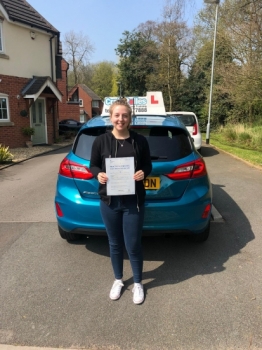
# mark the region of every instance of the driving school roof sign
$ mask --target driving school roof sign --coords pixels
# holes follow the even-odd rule
[[[143,97],[133,96],[129,97],[125,97],[127,101],[130,105],[132,108],[134,116],[135,115],[140,115],[138,114],[146,115],[144,114],[155,115],[166,115],[165,107],[164,104],[163,99],[162,92],[157,91],[153,91],[151,92],[147,92],[147,95]],[[109,108],[112,103],[113,103],[120,98],[118,97],[105,97],[102,115],[109,115]]]

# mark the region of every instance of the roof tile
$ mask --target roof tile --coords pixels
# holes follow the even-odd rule
[[[84,84],[78,84],[93,100],[97,100],[101,101],[101,98],[97,95],[96,95],[94,91],[93,91],[88,87]]]
[[[49,32],[57,34],[60,32],[54,27],[42,16],[25,0],[0,0],[0,2],[9,16],[10,20],[19,22],[25,24],[29,25],[33,28],[37,28]]]

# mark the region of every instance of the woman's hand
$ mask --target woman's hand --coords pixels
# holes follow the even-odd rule
[[[107,173],[101,172],[97,175],[97,178],[99,182],[99,183],[104,184],[107,182],[108,178],[106,174]]]
[[[135,181],[140,181],[144,180],[144,172],[141,170],[140,170],[136,172],[133,177]]]

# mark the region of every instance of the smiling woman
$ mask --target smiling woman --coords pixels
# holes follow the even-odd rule
[[[132,108],[126,99],[121,98],[111,104],[109,108],[110,121],[113,127],[111,132],[99,135],[93,142],[90,161],[90,171],[99,183],[100,213],[104,223],[109,242],[111,259],[115,280],[110,292],[110,299],[115,300],[119,299],[121,295],[121,290],[124,285],[122,280],[123,276],[123,250],[126,249],[129,257],[132,269],[134,282],[133,295],[133,302],[140,305],[144,300],[144,295],[142,281],[143,255],[142,252],[142,231],[145,209],[145,190],[143,181],[151,172],[152,166],[148,142],[145,137],[129,130],[132,120]]]

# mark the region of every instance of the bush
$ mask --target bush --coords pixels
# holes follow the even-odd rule
[[[252,136],[247,132],[241,132],[240,134],[239,132],[238,138],[239,142],[249,145],[252,139]]]
[[[224,127],[220,127],[218,133],[225,141],[240,147],[244,147],[249,149],[260,150],[262,149],[262,126],[256,124],[255,126],[244,124],[243,123],[237,124],[228,124]]]
[[[0,143],[0,163],[8,162],[13,161],[11,160],[15,157],[9,152],[9,147],[2,146]]]
[[[258,134],[257,133],[252,137],[252,141],[251,144],[253,148],[258,150],[262,150],[262,133]]]
[[[65,141],[65,137],[63,136],[59,136],[55,139],[55,143],[60,143]]]
[[[31,127],[23,127],[22,129],[22,133],[26,136],[30,136],[34,135],[35,131],[35,129]]]
[[[233,128],[227,127],[223,130],[223,134],[224,133],[226,139],[230,141],[236,141],[237,137],[237,133]]]

